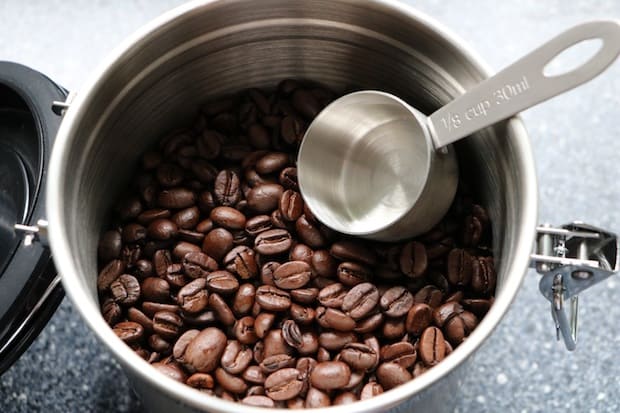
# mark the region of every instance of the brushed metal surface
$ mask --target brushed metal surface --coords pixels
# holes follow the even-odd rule
[[[435,152],[432,139],[426,126],[426,116],[394,96],[383,92],[366,90],[345,95],[325,108],[310,125],[300,147],[297,165],[300,190],[309,208],[320,221],[339,232],[382,241],[393,241],[418,235],[429,230],[440,221],[450,207],[458,184],[458,168],[453,147],[448,147],[446,153]]]
[[[138,164],[138,154],[171,129],[192,118],[203,101],[251,86],[268,87],[285,77],[310,78],[341,92],[363,89],[377,89],[396,94],[428,114],[489,75],[484,65],[466,46],[430,18],[394,1],[319,0],[315,1],[266,0],[262,1],[194,1],[163,15],[126,40],[90,78],[65,115],[52,156],[47,193],[50,243],[67,293],[92,330],[127,371],[140,394],[150,393],[198,411],[247,413],[266,411],[213,398],[157,373],[115,336],[99,313],[96,288],[96,244],[108,210]],[[351,405],[320,410],[338,412],[375,412],[397,407],[401,411],[453,406],[458,393],[458,378],[473,353],[492,332],[508,309],[526,272],[535,233],[537,201],[534,167],[527,135],[520,120],[515,117],[456,145],[462,174],[472,180],[494,223],[494,246],[499,272],[497,301],[470,338],[442,363],[417,379],[377,397]],[[166,403],[150,406],[155,411],[165,411]]]

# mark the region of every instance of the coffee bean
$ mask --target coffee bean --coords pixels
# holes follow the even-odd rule
[[[233,303],[232,309],[234,313],[238,316],[245,315],[249,313],[251,309],[254,304],[256,289],[253,284],[247,283],[239,286],[234,298]]]
[[[175,363],[167,363],[157,362],[151,364],[160,372],[173,379],[180,382],[185,382],[186,378],[186,375],[180,367]]]
[[[180,314],[186,324],[190,325],[203,327],[209,325],[213,325],[217,321],[215,313],[211,310],[207,310],[197,314],[192,314],[182,313]]]
[[[254,327],[255,321],[254,317],[249,316],[245,316],[235,322],[233,329],[233,333],[234,335],[240,343],[248,345],[253,344],[258,340]]]
[[[214,385],[214,381],[213,377],[209,374],[203,373],[195,373],[186,379],[186,384],[194,388],[201,389],[201,390],[206,389],[213,389]]]
[[[232,249],[224,258],[223,262],[227,269],[229,271],[238,275],[242,279],[247,279],[254,278],[258,275],[259,271],[254,252],[252,249],[246,246],[239,246]]]
[[[110,286],[110,290],[113,300],[125,306],[134,304],[139,300],[141,291],[140,288],[140,284],[134,276],[127,274],[121,274]]]
[[[282,328],[282,335],[284,339],[288,345],[294,348],[298,348],[302,346],[302,334],[297,324],[292,320],[288,320],[283,323]]]
[[[381,360],[384,362],[389,362],[396,363],[407,369],[413,366],[416,361],[417,353],[413,344],[405,341],[395,343],[383,346],[380,351]]]
[[[288,154],[280,152],[272,152],[265,154],[262,158],[258,160],[255,166],[256,170],[259,174],[270,174],[281,171],[285,167],[289,164],[290,159]]]
[[[334,406],[339,405],[345,405],[353,403],[359,400],[358,399],[357,397],[354,393],[350,392],[344,392],[336,396],[333,400],[333,404]]]
[[[295,364],[295,359],[289,355],[284,353],[280,353],[264,357],[266,358],[260,363],[260,367],[263,372],[267,375],[282,369],[287,368],[293,367]]]
[[[315,320],[316,313],[314,309],[310,307],[304,307],[296,303],[292,303],[290,308],[289,313],[292,319],[296,322],[303,325],[307,325],[311,323]],[[292,293],[300,290],[294,290],[290,292]]]
[[[397,363],[382,363],[377,369],[376,373],[377,379],[380,384],[385,390],[389,390],[393,388],[401,385],[412,379],[412,375],[404,368]]]
[[[345,285],[351,287],[371,280],[372,276],[370,269],[362,265],[352,262],[343,262],[338,266],[337,271],[337,275],[340,282]]]
[[[227,343],[225,334],[220,330],[212,326],[201,331],[187,346],[184,357],[187,363],[196,371],[204,373],[212,372],[217,366],[225,349]]]
[[[185,355],[186,351],[189,344],[200,332],[199,330],[191,329],[182,334],[174,344],[172,353],[175,360],[182,364],[186,364]]]
[[[261,254],[266,255],[276,255],[287,251],[291,248],[292,242],[291,236],[288,231],[281,229],[271,229],[273,230],[264,231],[257,235],[254,246],[255,250]]]
[[[150,348],[159,353],[168,354],[171,349],[171,344],[167,341],[157,334],[153,334],[148,337],[147,341]]]
[[[271,408],[275,407],[274,401],[270,398],[266,396],[262,395],[250,395],[241,399],[241,403],[252,406],[259,407],[267,408]]]
[[[427,304],[431,307],[434,308],[438,307],[441,303],[443,296],[442,292],[434,286],[430,285],[426,286],[417,292],[414,297],[414,302]]]
[[[219,205],[228,206],[234,206],[241,198],[240,182],[239,178],[235,172],[231,170],[223,170],[218,173],[214,183],[214,190],[213,194],[216,201]]]
[[[360,393],[360,400],[366,400],[376,396],[383,393],[383,388],[379,383],[373,382],[368,382],[362,389]]]
[[[190,277],[195,279],[206,278],[208,274],[216,270],[217,270],[217,262],[212,258],[206,254],[201,252],[190,252],[183,257],[183,265],[184,273]]]
[[[146,301],[142,302],[142,311],[148,316],[153,317],[157,312],[162,311],[167,311],[175,313],[180,313],[181,311],[180,307],[175,304],[168,304]]]
[[[235,209],[231,207],[224,206],[220,206],[213,209],[210,214],[210,217],[213,222],[225,228],[230,230],[241,229],[245,228],[246,221],[246,217],[242,213]]]
[[[201,212],[206,215],[210,214],[210,211],[217,206],[215,198],[212,192],[208,191],[202,191],[198,198],[198,206]],[[197,226],[197,232],[209,232],[206,230],[201,230],[201,222]]]
[[[235,340],[231,340],[227,344],[221,358],[221,367],[229,373],[235,375],[239,374],[247,368],[252,360],[253,355],[252,350]]]
[[[303,201],[301,195],[297,192],[293,190],[289,189],[284,191],[280,199],[279,205],[279,209],[281,213],[284,220],[291,221],[295,221],[300,218],[303,213]]]
[[[142,281],[140,289],[144,300],[158,302],[165,302],[169,299],[170,295],[170,286],[168,282],[160,278],[152,277],[148,277]]]
[[[186,255],[193,252],[201,252],[201,248],[197,245],[187,242],[182,241],[175,244],[172,253],[173,257],[177,260],[183,260]]]
[[[257,336],[261,339],[265,337],[267,333],[272,327],[275,320],[275,315],[271,313],[262,312],[255,318],[254,329]]]
[[[375,350],[365,344],[359,343],[351,343],[346,345],[340,353],[340,359],[349,365],[353,371],[369,370],[377,365],[379,360],[379,356]]]
[[[221,368],[217,368],[215,371],[215,378],[222,388],[234,394],[243,394],[247,389],[247,385],[244,380],[229,373],[225,369]]]
[[[155,252],[153,258],[153,262],[156,273],[158,277],[162,278],[166,275],[168,267],[173,263],[171,255],[169,251],[161,249]]]
[[[189,190],[189,189],[177,187],[178,188],[165,189],[160,192],[157,198],[158,205],[162,208],[181,209],[191,207],[195,203],[196,197],[193,191]]]
[[[381,312],[377,312],[377,313],[370,315],[365,318],[357,320],[356,326],[353,331],[359,334],[364,334],[373,332],[379,328],[384,321],[384,317]]]
[[[252,236],[256,236],[262,232],[272,229],[273,226],[270,217],[267,215],[257,215],[247,220],[246,223],[245,229],[248,234]]]
[[[107,297],[101,305],[101,311],[104,318],[107,324],[111,326],[117,323],[120,319],[122,315],[122,311],[120,307],[113,298]],[[136,321],[134,320],[130,319],[130,321]],[[130,311],[133,307],[129,309]]]
[[[317,224],[308,220],[305,214],[304,214],[295,221],[295,228],[299,237],[303,243],[307,244],[310,248],[318,249],[324,247],[327,241],[317,225]]]
[[[452,285],[463,286],[469,285],[471,281],[472,269],[472,257],[463,249],[454,249],[448,254],[447,271],[448,279]]]
[[[461,300],[463,306],[470,311],[480,318],[481,318],[487,313],[490,308],[492,304],[492,300],[471,298]]]
[[[153,331],[158,334],[165,339],[173,340],[179,336],[183,323],[182,319],[176,313],[167,311],[160,311],[155,313],[153,317]]]
[[[345,347],[348,344],[355,342],[357,339],[354,333],[350,332],[330,331],[323,331],[319,336],[319,345],[330,351],[338,351]]]
[[[248,128],[248,135],[250,143],[252,146],[258,149],[268,149],[270,146],[270,136],[268,130],[262,125],[258,123],[253,123]]]
[[[150,223],[147,229],[148,235],[150,237],[157,240],[162,240],[164,241],[169,240],[175,237],[177,233],[178,229],[177,225],[172,221],[168,219],[156,219]]]
[[[288,400],[294,398],[299,395],[303,386],[303,383],[300,377],[301,373],[295,368],[284,368],[273,373],[268,376],[265,381],[265,390],[267,396],[274,400]]]
[[[410,277],[414,277],[415,278],[423,276],[427,268],[427,259],[426,250],[423,244],[415,241],[411,241],[404,245],[400,255],[400,268],[403,273]]]
[[[316,318],[318,322],[323,328],[332,329],[345,332],[352,331],[355,327],[356,324],[354,319],[341,311],[333,308],[318,307],[316,311]]]
[[[414,297],[406,288],[399,286],[393,287],[388,290],[381,296],[380,303],[381,308],[384,310],[385,314],[391,317],[400,317],[406,314],[412,306],[414,302]]]
[[[445,358],[445,341],[441,330],[434,326],[430,326],[424,330],[420,338],[419,345],[419,354],[421,359],[427,366],[431,367],[437,364]]]
[[[320,290],[318,296],[318,300],[323,306],[333,308],[339,308],[343,306],[344,299],[347,294],[347,291],[343,285],[339,283],[333,283],[325,287]]]
[[[120,339],[129,344],[137,342],[141,340],[144,334],[144,330],[142,326],[135,322],[128,321],[124,322],[121,322],[113,326],[113,331]]]
[[[168,267],[164,279],[173,287],[177,288],[181,288],[189,282],[189,281],[183,272],[183,268],[181,264],[173,264]]]
[[[406,332],[405,320],[401,317],[402,318],[385,318],[383,325],[382,333],[385,338],[389,340],[395,340],[402,339]]]
[[[206,290],[207,281],[203,278],[197,278],[180,289],[177,295],[177,302],[185,312],[192,314],[198,313],[204,310],[208,303],[208,294]]]
[[[304,287],[310,279],[310,265],[303,261],[290,261],[278,267],[273,274],[273,279],[276,286],[283,289],[292,290]]]
[[[233,235],[227,230],[223,228],[216,228],[207,233],[202,244],[202,250],[208,255],[219,261],[233,248]]]
[[[216,131],[212,130],[206,129],[199,137],[196,142],[198,152],[202,158],[209,160],[213,160],[217,158],[220,154],[222,145],[225,139],[223,135]]]
[[[291,298],[298,303],[303,304],[312,304],[317,297],[319,292],[318,288],[314,288],[310,287],[310,288],[295,289],[290,292]]]
[[[257,288],[255,300],[261,307],[268,311],[274,311],[276,312],[285,311],[291,306],[290,294],[276,287],[266,285],[262,285]]]
[[[304,405],[305,408],[316,408],[327,407],[331,405],[331,401],[329,396],[324,392],[314,387],[310,387],[307,393]]]
[[[283,337],[281,329],[273,329],[268,332],[263,340],[264,344],[264,355],[265,359],[269,357],[274,355],[285,354],[290,355],[294,353],[294,349],[287,344]]]
[[[433,309],[429,305],[422,303],[417,303],[412,306],[407,315],[406,324],[407,333],[408,332],[418,336],[429,326],[433,318]]]
[[[327,250],[318,250],[313,253],[312,257],[312,261],[311,265],[313,270],[318,276],[330,278],[335,276],[337,271],[338,265],[336,261]]]
[[[481,239],[483,231],[483,225],[481,221],[477,217],[472,215],[468,215],[464,221],[462,232],[462,239],[463,245],[470,247],[474,247],[478,245]]]
[[[312,119],[319,113],[321,109],[321,105],[313,94],[309,91],[305,89],[298,89],[293,92],[292,97],[292,103],[294,108],[305,117],[308,119]]]
[[[192,229],[198,224],[199,220],[200,213],[198,208],[196,206],[184,209],[174,214],[171,219],[177,226],[180,229]]]
[[[342,310],[354,319],[358,320],[366,316],[375,308],[379,301],[379,293],[376,287],[370,283],[363,283],[357,285],[347,292],[342,301]]]
[[[331,245],[330,254],[336,258],[343,261],[353,261],[369,265],[371,266],[376,264],[376,253],[368,248],[360,242],[356,241],[340,241]]]
[[[209,297],[209,306],[215,313],[217,318],[220,322],[226,326],[230,326],[234,325],[236,320],[232,311],[225,301],[220,295],[216,293],[212,293]]]
[[[243,379],[250,383],[258,384],[261,385],[265,382],[266,376],[263,372],[260,367],[255,365],[250,365],[242,374]]]
[[[119,257],[122,246],[122,242],[121,235],[117,230],[111,230],[105,232],[102,236],[99,242],[98,247],[98,256],[101,262],[107,263]]]
[[[457,302],[453,301],[449,301],[437,308],[433,312],[433,319],[436,325],[441,328],[452,318],[460,314],[464,311],[462,306]]]
[[[320,362],[315,366],[310,375],[310,381],[313,387],[323,390],[330,390],[342,388],[348,383],[351,375],[351,371],[349,367],[346,363],[335,361]]]
[[[289,261],[302,261],[306,263],[311,266],[312,260],[313,250],[305,244],[298,243],[290,250],[289,255]]]
[[[283,192],[282,186],[278,184],[261,184],[251,189],[246,197],[247,199],[249,208],[258,213],[268,213],[279,207],[279,202]]]
[[[480,294],[487,295],[493,293],[495,289],[496,279],[496,275],[493,263],[492,258],[487,258],[479,257],[472,260],[472,273],[471,284],[472,290]]]
[[[280,173],[279,178],[279,183],[286,189],[290,189],[295,191],[299,191],[297,172],[297,167],[288,167],[283,169]]]
[[[280,132],[284,141],[291,145],[301,142],[305,132],[305,126],[303,122],[299,117],[293,115],[291,116],[285,116],[282,120],[281,125]]]
[[[107,290],[116,279],[124,272],[126,268],[126,264],[122,261],[117,259],[109,262],[100,272],[98,276],[97,283],[97,287],[99,291],[103,291]]]

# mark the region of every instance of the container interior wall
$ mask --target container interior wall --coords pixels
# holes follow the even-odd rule
[[[82,132],[70,149],[66,161],[73,167],[66,174],[63,194],[69,243],[78,256],[77,265],[95,299],[96,243],[112,204],[138,167],[140,154],[170,130],[193,121],[202,102],[250,87],[271,87],[284,78],[303,78],[317,81],[340,93],[360,89],[378,89],[396,94],[414,106],[428,113],[481,80],[477,69],[470,65],[459,51],[452,48],[425,27],[362,2],[338,3],[327,1],[290,3],[268,0],[250,11],[245,3],[234,1],[219,5],[217,14],[209,12],[214,5],[208,5],[172,24],[167,23],[129,49],[119,61],[105,72],[85,106],[75,129]],[[489,210],[494,224],[495,253],[499,258],[499,289],[507,275],[503,269],[509,267],[502,254],[518,241],[515,223],[521,222],[518,200],[523,187],[516,165],[517,152],[511,139],[496,139],[495,132],[508,133],[505,124],[482,132],[458,145],[461,170]]]

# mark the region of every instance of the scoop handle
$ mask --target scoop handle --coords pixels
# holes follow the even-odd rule
[[[616,59],[620,52],[620,24],[616,21],[592,21],[572,28],[557,36],[490,78],[484,81],[430,115],[428,119],[428,125],[436,149],[440,148],[528,108],[588,81],[602,72]],[[547,64],[562,52],[583,41],[591,39],[600,39],[602,44],[598,52],[587,61],[569,72],[557,75],[547,76],[543,72]]]

